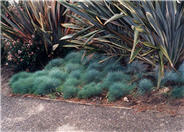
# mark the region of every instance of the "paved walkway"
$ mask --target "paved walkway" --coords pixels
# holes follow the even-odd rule
[[[111,131],[130,132],[152,132],[150,131],[157,132],[184,132],[184,115],[179,115],[174,117],[168,116],[164,116],[160,113],[152,113],[146,112],[136,113],[132,110],[128,110],[106,107],[98,107],[92,106],[80,105],[69,103],[48,101],[28,98],[16,97],[10,97],[2,96],[1,103],[1,113],[2,117],[1,122],[2,128],[2,132],[18,132],[22,131],[43,132],[49,131],[50,132],[84,132],[91,131],[100,132],[105,131],[113,132]]]

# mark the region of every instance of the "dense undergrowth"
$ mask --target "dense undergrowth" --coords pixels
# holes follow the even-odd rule
[[[87,99],[96,96],[102,96],[107,97],[109,101],[114,101],[130,94],[140,96],[146,94],[151,93],[153,89],[156,89],[156,80],[154,72],[148,72],[147,66],[140,62],[136,61],[126,66],[122,66],[119,62],[115,63],[115,59],[110,59],[103,61],[107,56],[97,54],[93,54],[93,57],[89,56],[83,56],[83,51],[80,52],[72,52],[62,59],[58,58],[51,61],[46,65],[44,70],[39,71],[31,73],[25,72],[21,72],[14,75],[9,82],[13,93],[18,94],[27,94],[45,95],[58,92],[66,99],[75,97]],[[184,62],[177,72],[171,71],[167,71],[165,77],[162,81],[162,87],[168,86],[172,87],[168,94],[170,96],[176,98],[180,98],[184,97]]]

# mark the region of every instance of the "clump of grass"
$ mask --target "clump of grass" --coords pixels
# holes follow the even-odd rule
[[[103,64],[101,64],[97,62],[92,62],[94,63],[90,63],[87,69],[88,70],[93,70],[93,69],[98,71],[102,71],[104,67]]]
[[[25,72],[20,72],[12,76],[9,82],[10,86],[13,86],[11,85],[20,79],[24,79],[27,78],[31,76],[31,73]]]
[[[78,98],[82,98],[86,99],[91,97],[100,95],[102,92],[103,91],[102,88],[98,87],[100,86],[93,82],[91,83],[86,85],[82,88],[83,89],[79,91],[78,94]]]
[[[148,79],[144,79],[140,80],[140,81],[138,85],[138,93],[142,95],[147,93],[151,92],[151,91],[153,88],[154,87],[152,81]]]
[[[34,76],[36,78],[42,76],[47,76],[49,72],[45,70],[40,70],[42,71],[37,71],[31,75]]]
[[[45,95],[56,91],[56,88],[60,86],[58,85],[61,85],[61,81],[55,78],[54,78],[43,76],[44,77],[40,77],[35,81],[34,82],[34,94],[43,95]]]
[[[126,69],[126,73],[135,74],[139,73],[143,73],[147,70],[147,66],[144,64],[142,63],[144,62],[136,61],[131,62],[133,63],[128,64]]]
[[[62,66],[64,64],[64,60],[61,58],[58,58],[51,60],[45,67],[46,70],[51,70],[53,68]]]
[[[78,69],[82,70],[83,68],[83,66],[79,64],[67,63],[65,66],[66,73],[67,72],[69,73],[76,70],[80,70]]]
[[[67,99],[72,98],[77,96],[79,89],[80,88],[75,87],[71,85],[72,86],[68,86],[62,89],[63,95],[64,98]]]
[[[22,94],[33,93],[33,84],[34,86],[33,81],[35,80],[31,77],[27,77],[29,78],[22,78],[13,83],[12,82],[11,89],[12,87],[12,92],[16,94]]]
[[[68,62],[75,64],[81,64],[82,54],[82,52],[73,52],[69,53],[65,58],[65,61]]]
[[[98,81],[97,82],[101,79],[99,78],[100,72],[94,69],[90,69],[92,70],[87,71],[83,74],[82,79],[83,80],[87,83],[94,81]]]
[[[69,77],[78,79],[78,81],[81,77],[82,71],[80,70],[74,70],[76,71],[72,71],[69,76]]]
[[[106,77],[103,81],[102,86],[104,89],[108,89],[113,83],[120,82],[126,82],[130,80],[130,76],[122,72],[111,72],[109,73],[108,73]]]
[[[68,75],[67,73],[56,68],[53,68],[50,72],[49,70],[49,75],[51,78],[55,78],[61,80],[63,83],[65,81]]]
[[[176,86],[172,89],[171,93],[171,97],[178,99],[179,98],[183,98],[184,96],[184,86]]]
[[[108,93],[107,97],[108,95],[108,101],[114,101],[124,96],[125,96],[130,93],[130,91],[136,86],[132,85],[129,85],[125,83],[120,82],[114,83],[110,86]]]
[[[104,72],[112,72],[123,71],[124,70],[123,66],[122,66],[119,64],[113,63],[109,63],[111,64],[107,64],[104,68]]]
[[[67,78],[63,85],[63,87],[73,86],[77,87],[80,83],[80,81],[75,78]]]
[[[184,74],[184,61],[180,66],[178,70],[179,72]]]

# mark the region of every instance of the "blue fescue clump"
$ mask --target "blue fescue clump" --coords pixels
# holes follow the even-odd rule
[[[61,69],[53,68],[51,71],[50,70],[48,75],[52,78],[55,78],[62,81],[63,83],[65,81],[68,75],[66,72],[59,70]]]
[[[33,85],[34,78],[29,77],[27,78],[22,78],[18,80],[13,83],[12,82],[11,89],[12,87],[12,92],[16,94],[23,94],[32,93],[33,92],[32,88],[33,90],[34,83]]]
[[[78,94],[78,98],[82,98],[86,99],[91,97],[100,95],[102,92],[103,91],[101,87],[95,83],[93,82],[91,83],[86,85],[81,89],[83,90],[80,90]]]
[[[180,66],[178,70],[179,72],[184,74],[184,61]]]
[[[63,87],[73,86],[77,87],[80,83],[80,81],[75,78],[67,78],[63,85]]]
[[[71,85],[66,87],[65,86],[62,90],[64,99],[65,98],[66,99],[72,98],[77,96],[79,90],[80,89]]]
[[[30,77],[31,74],[27,72],[20,72],[12,76],[9,82],[10,86],[15,82],[19,80],[19,79],[23,79],[29,77]]]
[[[97,82],[101,79],[99,78],[100,72],[94,69],[87,71],[83,74],[82,79],[83,80],[87,83],[94,81],[98,81]]]
[[[139,61],[133,61],[132,63],[128,64],[126,69],[126,73],[135,74],[140,73],[144,73],[146,71],[147,67],[146,65]]]
[[[69,53],[65,58],[65,60],[68,64],[68,62],[75,64],[80,64],[82,60],[82,52],[73,52]]]
[[[71,72],[79,69],[83,69],[83,66],[79,64],[67,63],[65,66],[65,68],[66,72],[70,73]]]
[[[36,78],[42,76],[47,76],[49,72],[46,70],[42,70],[40,71],[36,71],[36,72],[31,75]]]
[[[82,71],[80,70],[74,70],[76,71],[72,71],[69,76],[70,78],[74,78],[79,80],[81,77]]]
[[[176,86],[172,89],[171,93],[171,97],[176,98],[184,98],[184,86]]]
[[[110,86],[108,93],[108,100],[111,101],[109,102],[114,101],[124,96],[128,95],[131,91],[132,90],[136,87],[133,85],[129,85],[126,83],[118,82],[116,83],[112,83],[114,84]]]
[[[142,95],[146,93],[152,92],[150,91],[152,90],[154,86],[151,80],[147,79],[143,79],[139,81],[138,88],[138,93]]]
[[[124,70],[123,66],[119,65],[121,64],[114,63],[110,63],[104,67],[104,72],[112,72],[123,71]]]
[[[45,68],[46,70],[50,70],[50,69],[62,66],[64,64],[64,60],[61,58],[56,58],[58,59],[54,59],[49,62],[46,66]]]
[[[61,81],[55,78],[48,77],[44,76],[45,77],[39,77],[36,81],[35,79],[34,85],[34,89],[33,87],[34,91],[35,89],[34,94],[42,95],[45,95],[56,91],[56,88],[60,86],[61,85]]]
[[[102,85],[103,89],[107,89],[113,84],[117,82],[127,82],[131,80],[129,79],[131,79],[129,75],[128,75],[123,72],[110,72],[110,74],[109,72],[104,80],[103,79]]]

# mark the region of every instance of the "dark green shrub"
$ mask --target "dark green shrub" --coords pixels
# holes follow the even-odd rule
[[[66,99],[76,97],[78,93],[79,89],[79,88],[72,86],[68,86],[62,89],[64,99],[65,98]]]
[[[146,93],[152,92],[151,91],[153,88],[154,87],[152,81],[148,79],[143,79],[139,81],[138,88],[138,93],[142,95]]]
[[[51,78],[55,78],[58,79],[63,82],[65,81],[68,75],[67,74],[67,73],[56,68],[53,68],[53,69],[49,71],[49,75]]]
[[[13,93],[18,94],[22,94],[33,93],[33,89],[34,83],[33,85],[34,78],[30,77],[26,78],[21,78],[15,82],[11,85],[12,91]]]
[[[86,85],[82,88],[83,89],[79,91],[78,94],[78,98],[85,98],[86,99],[91,97],[100,95],[102,92],[103,91],[101,87],[98,87],[100,86],[93,82],[91,83]]]
[[[31,74],[32,73],[24,72],[20,72],[12,76],[9,82],[10,86],[13,86],[11,85],[20,79],[24,79],[30,76]]]
[[[63,65],[64,64],[64,60],[61,58],[56,58],[58,59],[54,59],[49,62],[46,66],[45,69],[47,70],[51,70],[53,68],[59,67]]]
[[[136,86],[132,85],[129,85],[125,83],[119,82],[115,83],[114,83],[109,87],[108,96],[108,101],[114,101],[124,96],[125,96],[130,93],[130,91]]]
[[[171,97],[176,98],[183,98],[184,96],[184,86],[177,86],[173,88],[171,92]]]
[[[40,77],[34,81],[34,85],[33,90],[34,88],[34,94],[43,95],[45,95],[56,91],[56,88],[60,86],[58,85],[61,85],[61,81],[55,78],[52,78],[44,76],[42,77]]]

